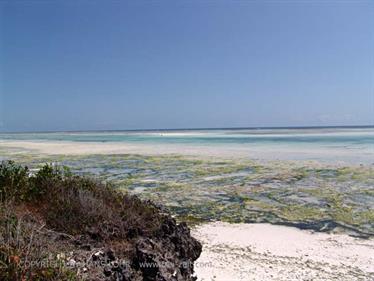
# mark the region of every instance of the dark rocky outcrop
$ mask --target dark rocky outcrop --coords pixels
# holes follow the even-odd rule
[[[135,244],[135,250],[130,259],[126,253],[116,252],[109,248],[100,250],[91,255],[92,265],[84,274],[88,279],[93,278],[98,278],[101,280],[145,281],[192,281],[197,279],[193,275],[194,270],[193,265],[195,260],[200,256],[202,248],[201,244],[190,235],[189,229],[185,223],[177,224],[173,218],[169,217],[164,222],[161,229],[152,237],[148,237],[142,236],[137,238]],[[103,272],[97,273],[98,267]],[[89,273],[94,271],[94,274]]]
[[[184,223],[178,224],[165,209],[148,201],[143,201],[136,197],[116,191],[112,186],[100,183],[94,180],[73,175],[47,165],[34,175],[28,175],[28,170],[13,163],[12,162],[0,164],[0,194],[6,195],[0,198],[0,264],[5,265],[0,272],[0,280],[10,281],[27,280],[63,280],[154,281],[195,281],[193,263],[200,255],[202,248],[201,244],[191,236],[188,226]],[[25,260],[32,262],[33,266],[25,265]],[[53,266],[57,262],[58,266]]]
[[[160,281],[173,280],[195,280],[192,276],[193,272],[193,263],[200,255],[202,247],[200,243],[190,235],[190,231],[185,223],[177,225],[174,219],[169,219],[164,222],[160,231],[157,236],[152,239],[150,238],[140,238],[136,244],[136,255],[133,261],[133,265],[142,272],[143,276],[145,276],[144,280],[156,280]]]

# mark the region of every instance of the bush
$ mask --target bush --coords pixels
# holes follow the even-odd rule
[[[90,233],[95,232],[97,237],[104,240],[127,237],[129,233],[143,233],[151,235],[159,226],[163,218],[158,214],[158,210],[150,201],[146,204],[136,197],[118,192],[109,184],[103,184],[89,178],[73,175],[68,168],[46,164],[34,175],[30,174],[28,168],[20,166],[11,161],[5,161],[0,166],[0,188],[3,202],[11,200],[18,204],[24,202],[31,203],[33,207],[37,209],[39,213],[44,219],[47,225],[55,230],[65,232],[72,235]]]
[[[157,255],[157,261],[172,261],[176,266],[187,259],[193,261],[197,258],[201,251],[201,245],[191,237],[185,225],[177,226],[176,221],[148,201],[142,201],[137,197],[116,191],[110,184],[103,184],[89,178],[74,175],[66,168],[46,164],[35,174],[29,173],[28,167],[22,167],[10,161],[0,163],[0,190],[1,194],[0,209],[0,280],[8,281],[41,280],[103,280],[108,276],[108,267],[111,278],[133,280],[153,280],[156,274],[164,274],[162,278],[176,272],[187,278],[181,280],[192,280],[192,269],[182,271],[178,266],[170,270],[171,273],[159,271],[159,265],[150,273],[139,267],[139,263]],[[77,262],[94,260],[91,249],[100,249],[105,250],[110,261],[130,261],[129,266],[111,269],[111,263],[101,265],[97,268],[86,263],[77,268],[71,266],[70,260]],[[154,254],[147,251],[150,246]]]
[[[50,257],[51,249],[51,245],[48,238],[43,230],[43,227],[39,225],[27,214],[17,217],[13,211],[14,205],[9,202],[7,203],[0,203],[0,280],[8,281],[27,280],[56,280],[70,281],[77,280],[75,272],[68,269],[54,256]]]
[[[63,180],[72,176],[70,170],[66,167],[60,167],[49,164],[44,165],[34,176],[29,171],[28,167],[24,167],[16,164],[12,161],[3,161],[0,165],[0,202],[12,200],[17,202],[26,201],[39,200],[41,196],[47,192],[50,192],[50,188],[54,186],[57,183],[63,181]]]
[[[0,164],[0,202],[7,200],[11,198],[18,198],[22,200],[26,199],[26,195],[28,192],[28,183],[29,185],[28,178],[29,172],[27,167],[23,167],[14,163],[13,161],[5,161]]]
[[[61,182],[56,182],[50,188],[49,192],[44,196],[43,211],[47,224],[54,229],[74,235],[88,233],[94,234],[100,240],[121,239],[128,237],[129,232],[134,233],[147,233],[151,236],[160,224],[162,219],[158,214],[158,210],[151,203],[146,204],[136,197],[118,192],[111,186],[107,184],[102,184],[90,179],[75,176],[67,178]]]

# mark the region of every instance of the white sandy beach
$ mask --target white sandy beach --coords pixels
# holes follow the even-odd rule
[[[32,152],[53,155],[63,154],[68,155],[110,154],[128,154],[159,155],[176,154],[188,156],[209,157],[222,157],[227,159],[234,158],[238,159],[269,160],[283,160],[314,161],[338,165],[343,165],[374,164],[374,146],[365,150],[358,150],[335,148],[325,148],[317,147],[312,149],[310,148],[278,146],[255,146],[251,147],[245,146],[219,146],[176,144],[163,144],[157,143],[147,144],[141,143],[137,144],[122,142],[112,142],[108,143],[98,142],[47,141],[36,141],[28,140],[24,141],[16,140],[0,140],[0,148],[10,148],[25,149]]]
[[[297,280],[337,280],[341,281],[368,280],[374,280],[374,240],[367,240],[355,238],[346,235],[338,234],[315,233],[290,227],[265,224],[231,224],[219,222],[200,225],[193,230],[193,235],[203,243],[203,252],[196,264],[196,273],[199,281],[217,281],[282,280],[286,281]]]

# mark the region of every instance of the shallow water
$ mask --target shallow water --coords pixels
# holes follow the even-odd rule
[[[232,147],[257,147],[259,151],[266,151],[272,155],[283,149],[291,159],[295,159],[296,151],[302,151],[300,158],[304,160],[313,157],[320,161],[261,161],[241,158],[227,159],[216,157],[209,158],[196,156],[170,155],[101,154],[97,155],[47,155],[31,150],[2,146],[0,141],[0,159],[12,159],[36,169],[43,163],[55,163],[69,166],[75,173],[94,176],[100,180],[111,182],[117,189],[137,194],[144,199],[149,199],[167,206],[173,214],[179,218],[192,222],[217,220],[235,222],[267,222],[278,224],[294,225],[300,228],[309,228],[326,231],[336,228],[361,236],[374,235],[374,167],[371,163],[374,159],[374,128],[329,129],[230,130],[126,132],[74,133],[0,134],[0,140],[27,140],[42,142],[56,141],[85,142],[98,142],[105,141],[114,145],[118,143],[134,143],[174,145],[182,151],[185,146],[204,146],[212,150],[227,149],[230,155]],[[334,165],[340,155],[347,155],[356,164],[365,158],[369,163],[361,165]],[[318,154],[312,154],[312,150],[323,151]],[[322,163],[328,158],[334,163]]]
[[[185,130],[134,131],[92,132],[67,132],[45,133],[4,133],[0,134],[0,140],[39,140],[89,142],[119,142],[142,143],[155,143],[213,145],[248,145],[252,146],[261,145],[293,145],[329,147],[340,147],[348,149],[359,149],[372,148],[374,141],[374,127],[357,127],[355,128],[334,128],[270,129],[249,129]]]
[[[282,161],[271,163],[261,163],[249,160],[233,160],[188,158],[179,156],[109,155],[57,156],[19,153],[7,156],[34,169],[45,163],[53,163],[69,166],[75,173],[92,176],[106,182],[112,182],[117,189],[136,194],[145,199],[149,199],[168,207],[172,213],[181,219],[193,222],[216,220],[234,222],[268,222],[276,224],[294,225],[300,228],[308,228],[327,231],[337,227],[351,233],[362,236],[374,234],[374,166],[350,166],[342,167],[309,164],[304,166],[296,163]]]
[[[330,162],[346,162],[358,164],[364,163],[369,164],[374,163],[374,127],[355,127],[353,128],[312,128],[290,129],[247,129],[205,130],[195,130],[133,131],[99,132],[85,132],[35,133],[26,133],[0,134],[0,142],[7,142],[22,141],[38,143],[60,143],[101,144],[109,145],[113,148],[128,146],[133,146],[136,154],[144,148],[151,153],[169,153],[201,155],[235,157],[245,157],[250,159],[311,160]]]

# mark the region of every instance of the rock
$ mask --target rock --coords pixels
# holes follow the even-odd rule
[[[175,220],[169,217],[168,219],[164,221],[160,230],[155,237],[149,238],[140,238],[136,245],[136,255],[133,261],[135,268],[141,271],[144,280],[168,281],[183,280],[187,281],[197,279],[191,275],[193,275],[193,262],[200,256],[202,248],[200,243],[190,235],[190,231],[185,223],[177,225]]]

